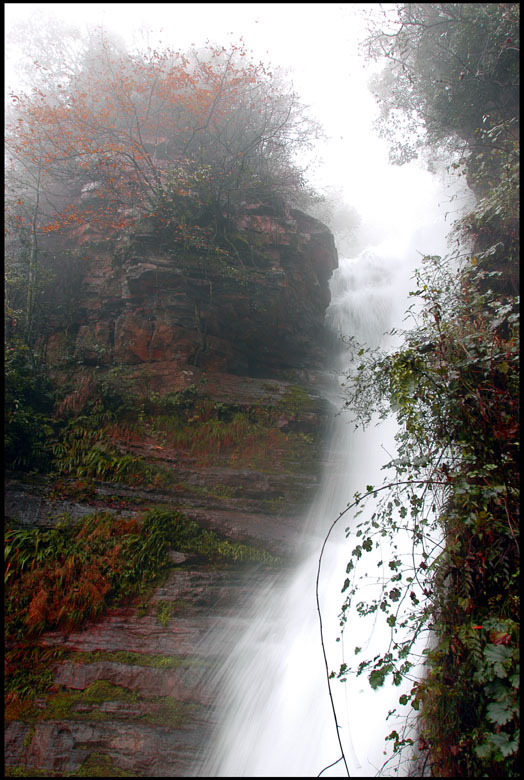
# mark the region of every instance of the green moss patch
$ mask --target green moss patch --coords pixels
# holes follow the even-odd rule
[[[55,772],[49,770],[36,768],[36,767],[14,766],[10,767],[4,767],[5,777],[56,777],[65,776],[61,773]]]
[[[77,771],[67,776],[86,777],[139,777],[136,773],[117,767],[112,760],[107,754],[99,753],[92,753]]]
[[[115,713],[108,714],[96,709],[90,709],[86,711],[78,711],[79,706],[96,707],[106,702],[137,703],[140,697],[137,693],[113,684],[103,680],[98,680],[83,691],[64,690],[47,698],[46,707],[40,711],[35,712],[35,718],[43,720],[103,720],[115,718]]]
[[[6,777],[105,777],[140,777],[136,773],[121,768],[115,765],[110,756],[102,753],[92,753],[84,762],[80,768],[74,772],[66,773],[32,767],[19,766],[5,767],[4,771]]]
[[[179,656],[173,657],[161,655],[149,655],[126,651],[95,651],[93,652],[79,652],[71,653],[68,660],[88,664],[102,661],[147,667],[167,669],[172,668],[189,667],[203,663],[202,659]]]
[[[103,680],[98,680],[82,691],[65,689],[53,695],[48,695],[38,706],[34,705],[27,709],[24,719],[27,722],[58,720],[87,721],[103,721],[128,720],[146,722],[154,725],[179,728],[185,725],[198,706],[192,703],[182,702],[168,696],[147,697]],[[101,706],[110,702],[119,705],[108,710]]]
[[[199,708],[199,705],[193,703],[181,702],[171,697],[156,697],[150,700],[153,704],[151,711],[143,716],[144,721],[153,725],[163,726],[173,728],[181,728],[187,725],[188,721]]]

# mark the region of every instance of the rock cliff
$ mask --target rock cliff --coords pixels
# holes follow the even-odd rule
[[[57,364],[71,346],[70,337],[74,335],[73,357],[86,366],[147,366],[151,377],[159,376],[156,384],[164,390],[178,388],[194,367],[202,370],[254,377],[280,377],[322,367],[325,342],[323,319],[329,300],[328,280],[338,261],[332,233],[320,222],[296,209],[277,212],[275,208],[260,204],[247,204],[241,213],[229,220],[228,239],[230,261],[164,245],[152,227],[144,225],[142,231],[108,249],[86,257],[79,303],[73,325],[67,333],[58,328],[49,340],[48,351]]]
[[[321,394],[329,340],[322,321],[329,301],[328,280],[338,261],[333,236],[324,225],[300,211],[251,203],[234,216],[228,227],[228,259],[169,245],[150,225],[117,243],[86,253],[72,318],[65,327],[58,314],[46,347],[55,379],[66,390],[60,410],[73,419],[62,449],[61,474],[29,481],[18,474],[7,475],[7,520],[18,527],[53,526],[62,512],[73,525],[96,511],[138,518],[148,507],[177,508],[193,521],[227,539],[265,549],[285,560],[292,554],[301,528],[303,513],[316,488],[322,463],[322,435],[329,412]],[[53,685],[48,691],[7,714],[6,765],[52,776],[101,774],[108,776],[187,776],[212,720],[212,691],[205,687],[206,673],[216,660],[208,630],[236,618],[252,584],[275,572],[263,564],[215,566],[200,556],[172,550],[169,571],[143,601],[114,606],[101,618],[72,631],[47,631],[37,640],[41,648],[60,648],[63,656],[53,667]],[[78,421],[101,402],[120,410],[100,435],[90,428],[87,438],[95,443],[85,458]],[[122,462],[134,464],[131,474],[119,466]],[[89,465],[96,450],[99,458],[96,468]]]

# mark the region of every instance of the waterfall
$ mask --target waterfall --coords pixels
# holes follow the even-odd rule
[[[332,522],[347,506],[356,491],[364,492],[367,484],[379,485],[384,477],[380,467],[394,455],[395,420],[356,431],[341,412],[342,395],[338,381],[331,384],[333,415],[328,462],[318,494],[305,519],[302,546],[293,569],[261,585],[245,612],[213,640],[222,659],[214,693],[217,707],[216,730],[196,772],[198,776],[274,777],[346,776],[331,706],[320,639],[315,586],[321,545]],[[432,198],[423,219],[410,217],[415,226],[375,247],[369,247],[354,258],[341,259],[331,281],[332,298],[326,320],[336,334],[350,335],[369,346],[387,345],[386,331],[403,325],[413,269],[421,258],[416,249],[445,254],[447,228],[437,209],[443,192],[432,184]],[[386,716],[396,706],[403,689],[387,683],[379,690],[372,690],[365,675],[351,676],[345,684],[335,679],[331,682],[341,741],[350,776],[406,776],[406,766],[396,766],[390,744],[383,739],[394,728],[403,728]],[[338,621],[343,598],[341,590],[352,547],[343,530],[354,522],[349,512],[333,531],[324,554],[319,585],[319,595],[329,671],[337,671],[358,646],[368,656],[384,652],[389,637],[376,614],[363,618],[351,614],[342,637]],[[381,584],[375,577],[376,564],[369,555],[361,587],[365,598]],[[343,350],[336,371],[345,370]],[[410,546],[409,538],[395,541]]]

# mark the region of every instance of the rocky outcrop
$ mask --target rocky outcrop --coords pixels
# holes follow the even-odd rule
[[[131,442],[114,436],[120,449],[176,474],[176,484],[168,491],[133,489],[133,496],[141,503],[175,503],[201,524],[224,531],[236,538],[286,550],[300,525],[300,515],[317,487],[321,435],[328,412],[322,397],[329,337],[323,318],[330,299],[328,281],[338,261],[333,236],[324,224],[298,210],[251,202],[230,218],[220,251],[211,259],[175,244],[144,222],[140,231],[109,244],[97,244],[82,257],[82,281],[77,290],[78,305],[66,329],[57,317],[55,330],[48,337],[47,356],[59,385],[70,390],[62,407],[80,413],[86,402],[95,398],[100,383],[109,383],[119,392],[125,390],[142,403],[153,394],[163,396],[192,387],[200,397],[249,413],[254,421],[268,410],[279,409],[275,427],[289,441],[276,444],[264,454],[259,445],[256,459],[216,452],[205,465],[190,450],[167,446],[158,436],[143,434]],[[7,497],[8,517],[48,524],[57,513],[56,491],[9,482]],[[57,496],[63,510],[78,518],[107,503],[105,495],[126,499],[130,490],[119,484],[109,487],[93,479],[90,501],[78,501],[70,489]],[[304,458],[304,442],[313,440],[309,449],[314,458]]]
[[[228,225],[229,262],[173,248],[145,225],[140,233],[111,246],[101,246],[85,256],[77,304],[67,328],[57,319],[46,349],[56,379],[70,390],[62,408],[80,413],[103,381],[130,392],[143,411],[145,401],[193,388],[197,398],[226,420],[241,418],[245,426],[232,446],[219,443],[212,452],[195,447],[206,423],[199,406],[186,413],[195,440],[182,446],[160,422],[140,427],[140,436],[115,427],[111,440],[119,451],[149,464],[170,479],[152,484],[75,477],[24,479],[19,475],[7,475],[6,518],[23,526],[52,526],[64,511],[74,523],[96,510],[135,515],[152,506],[176,508],[196,522],[235,541],[261,546],[285,559],[295,551],[305,509],[316,489],[322,464],[322,435],[330,411],[322,397],[327,339],[323,320],[329,300],[328,279],[338,262],[333,237],[324,225],[300,211],[247,203]],[[172,549],[168,578],[140,602],[112,608],[104,617],[71,632],[49,631],[40,638],[44,648],[60,647],[64,658],[54,666],[53,687],[19,715],[8,719],[5,744],[6,764],[58,776],[73,772],[103,776],[188,776],[213,720],[212,668],[218,662],[215,633],[233,630],[249,591],[271,574],[263,565],[215,567]]]
[[[179,375],[190,366],[244,376],[275,377],[290,371],[300,373],[324,366],[325,338],[323,319],[329,300],[328,280],[338,261],[332,234],[322,223],[298,210],[286,210],[280,213],[262,204],[247,204],[228,226],[229,259],[194,256],[182,249],[160,244],[153,230],[135,235],[118,247],[99,251],[93,256],[86,255],[80,303],[69,337],[74,333],[73,358],[87,366],[129,365],[168,366],[170,375]],[[66,334],[58,328],[49,339],[48,353],[58,364],[66,350]]]

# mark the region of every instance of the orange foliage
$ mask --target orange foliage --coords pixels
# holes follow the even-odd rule
[[[237,173],[242,170],[242,156],[249,155],[257,144],[266,144],[280,129],[287,110],[278,113],[279,102],[272,104],[271,77],[262,64],[251,63],[242,47],[210,47],[202,60],[196,57],[191,61],[181,53],[168,50],[141,57],[116,52],[102,45],[102,51],[87,60],[85,70],[63,85],[50,84],[48,94],[39,90],[28,96],[13,96],[17,106],[17,120],[8,138],[9,155],[26,170],[31,170],[43,193],[55,191],[59,182],[66,197],[57,206],[50,196],[37,229],[42,233],[82,231],[87,225],[99,238],[136,224],[138,204],[141,212],[156,214],[155,199],[168,193],[196,195],[198,189],[206,202],[218,195],[237,164]],[[18,215],[16,202],[11,208]]]
[[[49,593],[42,585],[40,588],[31,600],[26,618],[26,622],[30,631],[35,629],[43,625],[47,621],[49,612]]]

